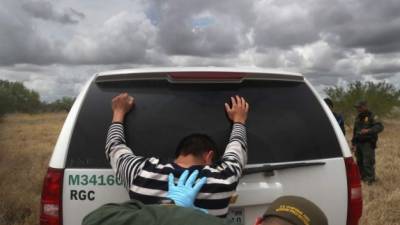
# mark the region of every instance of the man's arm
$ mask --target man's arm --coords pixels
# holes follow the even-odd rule
[[[147,159],[143,157],[134,155],[131,149],[126,145],[124,133],[124,129],[123,124],[125,116],[134,106],[134,98],[130,96],[126,93],[122,93],[112,99],[112,104],[113,116],[112,123],[108,131],[107,139],[106,144],[106,157],[117,176],[124,184],[127,189],[132,183],[134,179],[143,167]]]
[[[376,134],[377,134],[383,131],[384,129],[384,127],[382,123],[380,122],[376,122],[378,123],[374,123],[374,124],[370,129],[369,133]]]
[[[249,105],[243,97],[236,96],[231,98],[231,106],[227,103],[225,103],[225,107],[227,114],[229,118],[233,123],[232,130],[229,141],[222,158],[221,166],[231,171],[238,180],[241,175],[243,169],[247,163],[247,140],[245,122],[246,124],[249,109]]]
[[[369,133],[372,134],[377,134],[383,131],[384,129],[384,127],[382,123],[378,117],[379,116],[373,116],[372,127],[369,129]]]
[[[361,134],[370,134],[375,135],[383,131],[384,127],[382,123],[377,116],[373,115],[372,115],[370,119],[371,119],[371,127],[367,129],[363,129],[361,130]]]

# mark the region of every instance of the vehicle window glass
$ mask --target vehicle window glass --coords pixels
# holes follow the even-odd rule
[[[111,122],[112,113],[111,108],[111,98],[122,92],[127,92],[136,98],[136,108],[127,115],[125,126],[125,133],[128,146],[132,149],[135,154],[147,157],[158,157],[163,160],[173,160],[175,149],[181,138],[192,133],[204,133],[210,135],[216,142],[220,151],[224,150],[228,140],[231,127],[224,110],[224,103],[228,101],[230,96],[237,94],[245,97],[250,104],[250,109],[247,129],[249,150],[248,155],[248,163],[268,163],[329,158],[341,156],[341,150],[329,120],[314,95],[305,83],[299,82],[255,81],[245,81],[240,84],[173,84],[161,80],[159,81],[139,81],[106,83],[102,84],[92,83],[79,113],[71,139],[67,160],[67,167],[78,168],[106,168],[110,167],[105,158],[104,149],[107,130]]]

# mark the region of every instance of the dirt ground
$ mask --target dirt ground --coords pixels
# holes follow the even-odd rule
[[[0,225],[25,225],[38,224],[40,197],[43,179],[55,143],[63,123],[66,117],[66,113],[48,113],[35,115],[19,114],[6,115],[0,122]],[[378,179],[377,183],[371,186],[363,185],[364,212],[360,224],[365,225],[400,225],[400,138],[399,134],[400,126],[400,119],[393,119],[384,121],[385,129],[380,137],[379,146],[377,150],[377,173]]]

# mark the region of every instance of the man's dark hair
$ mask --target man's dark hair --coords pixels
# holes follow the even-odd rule
[[[324,100],[327,105],[332,108],[333,108],[333,103],[331,99],[329,98],[325,98]]]
[[[191,154],[197,157],[199,157],[204,153],[209,151],[212,150],[214,151],[214,161],[217,157],[217,149],[216,144],[212,138],[207,135],[203,134],[199,134],[195,133],[197,134],[191,134],[183,138],[178,145],[175,154],[176,159],[179,155],[187,155]]]

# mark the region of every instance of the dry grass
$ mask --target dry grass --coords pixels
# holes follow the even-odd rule
[[[47,168],[49,158],[66,115],[65,113],[48,113],[35,115],[17,114],[6,116],[0,123],[0,225],[23,225],[38,224],[38,215],[42,181]],[[400,120],[392,120],[385,121],[385,130],[381,135],[377,152],[377,170],[378,182],[372,186],[363,186],[364,204],[364,210],[360,225],[400,225],[400,181],[398,177],[400,173],[400,141],[398,133],[400,129]]]
[[[0,224],[5,225],[11,224],[16,225],[25,225],[38,224],[39,218],[38,219],[42,183],[54,145],[63,123],[66,117],[66,113],[47,113],[34,115],[20,114],[7,115],[0,122]]]
[[[377,225],[381,224],[390,225],[400,225],[400,181],[399,177],[400,173],[400,140],[399,136],[400,124],[400,119],[385,120],[385,129],[381,135],[376,152],[376,164],[377,183],[371,186],[363,185],[363,194],[364,206],[363,215],[360,224],[365,225]]]

